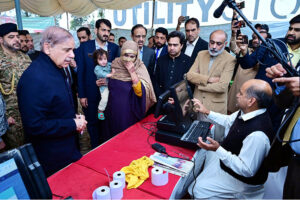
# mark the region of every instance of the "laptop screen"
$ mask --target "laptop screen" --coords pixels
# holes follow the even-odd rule
[[[193,105],[188,93],[187,87],[187,83],[186,81],[182,81],[174,88],[175,90],[175,91],[178,102],[179,103],[183,119],[184,118],[189,117],[189,114],[193,113]]]
[[[193,104],[191,100],[194,97],[186,79],[174,85],[170,88],[171,92],[171,96],[174,98],[175,110],[177,121],[177,123],[184,123],[186,128],[185,129],[189,127],[189,124],[196,120],[197,116],[193,109]]]
[[[10,159],[5,161],[1,163],[0,164],[0,199],[30,199],[24,183],[21,176],[15,161],[13,157]]]

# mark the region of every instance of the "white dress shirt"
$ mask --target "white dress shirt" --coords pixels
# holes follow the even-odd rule
[[[256,173],[264,159],[267,155],[270,149],[270,142],[268,137],[261,131],[254,131],[245,138],[241,149],[239,155],[235,155],[220,146],[216,152],[212,151],[206,151],[206,156],[203,170],[196,180],[196,184],[192,192],[194,182],[191,184],[188,190],[191,196],[194,192],[195,198],[229,198],[236,199],[251,198],[262,199],[264,191],[263,185],[250,185],[240,181],[223,170],[220,166],[220,160],[228,167],[238,174],[247,177],[251,177]],[[225,127],[225,135],[226,137],[231,126],[238,115],[238,111],[230,115],[225,115],[217,113],[211,111],[208,118]],[[260,109],[246,114],[242,113],[239,118],[246,121],[266,112],[266,109]]]
[[[98,45],[97,40],[95,40],[95,43],[96,49],[104,49],[102,50],[108,51],[108,42],[106,42],[103,48],[101,48],[99,44]]]
[[[140,50],[139,57],[139,58],[142,62],[143,58],[143,46]]]
[[[190,57],[191,57],[194,49],[199,38],[199,35],[196,40],[192,43],[191,44],[188,40],[186,43],[186,46],[185,55],[189,56]]]
[[[159,58],[163,48],[162,46],[160,49],[157,49],[156,47],[155,52],[157,59]]]

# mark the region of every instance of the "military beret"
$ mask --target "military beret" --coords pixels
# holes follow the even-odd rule
[[[13,23],[3,23],[5,24],[1,24],[0,27],[0,37],[2,37],[11,32],[17,32],[17,25]]]

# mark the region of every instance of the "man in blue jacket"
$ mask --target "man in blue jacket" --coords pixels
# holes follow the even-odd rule
[[[273,83],[271,78],[267,77],[265,72],[266,68],[270,67],[278,63],[278,62],[262,44],[255,52],[250,55],[247,49],[245,44],[239,43],[237,42],[238,47],[241,49],[241,55],[237,57],[238,61],[243,69],[248,69],[254,67],[259,61],[260,63],[259,68],[255,78],[267,81],[271,85],[274,90],[276,85]],[[300,42],[299,31],[297,28],[292,27],[300,25],[300,14],[290,20],[290,25],[289,29],[286,34],[285,38],[281,38],[273,41],[278,45],[279,49],[285,55],[290,55],[291,59],[291,63],[293,67],[300,66],[299,56],[298,55]],[[277,130],[281,122],[284,111],[285,110],[281,109],[273,103],[269,106],[268,110],[271,117],[274,130]]]
[[[65,29],[58,27],[49,27],[43,34],[41,42],[42,51],[40,52],[39,56],[28,68],[21,77],[17,88],[18,102],[25,133],[25,137],[28,142],[32,143],[40,163],[48,176],[61,169],[69,164],[78,160],[81,156],[76,136],[86,128],[86,122],[83,116],[75,115],[74,106],[70,85],[63,70],[69,65],[74,56],[73,50],[75,45],[72,35]]]
[[[105,19],[98,19],[95,24],[95,35],[97,36],[95,40],[90,40],[86,42],[82,43],[75,53],[75,58],[78,69],[77,68],[78,84],[78,96],[87,120],[88,122],[88,131],[90,135],[92,149],[96,147],[102,142],[100,138],[100,133],[99,122],[97,117],[98,111],[98,104],[100,100],[100,94],[98,86],[102,85],[107,84],[105,78],[97,81],[94,71],[95,65],[93,59],[90,57],[96,49],[103,49],[108,51],[108,62],[112,62],[114,59],[120,55],[119,48],[116,44],[108,42],[108,38],[111,30],[111,24],[109,20]],[[96,79],[98,85],[96,85]]]
[[[168,52],[167,42],[168,30],[162,27],[160,27],[155,30],[154,44],[155,42],[155,48],[154,48],[156,56],[156,61],[157,61],[159,57],[167,54]]]

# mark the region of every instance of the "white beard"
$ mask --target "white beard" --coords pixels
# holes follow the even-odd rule
[[[209,47],[208,50],[210,55],[214,57],[215,57],[223,53],[224,49],[225,49],[225,45],[224,45],[221,50],[220,50],[216,52],[212,52],[212,51]]]

